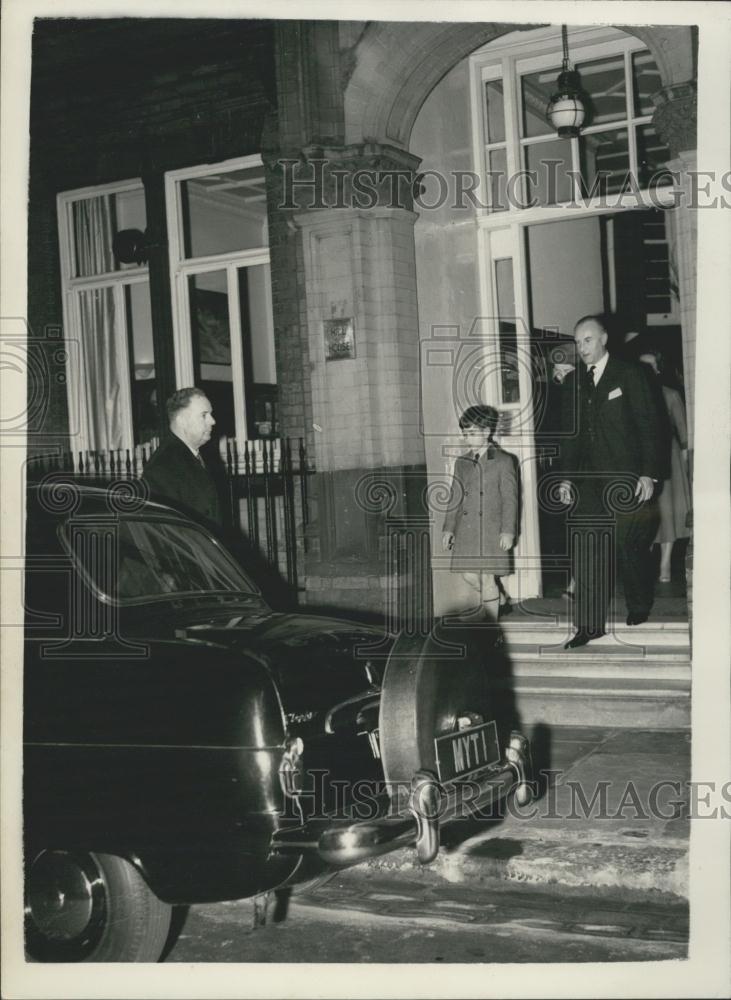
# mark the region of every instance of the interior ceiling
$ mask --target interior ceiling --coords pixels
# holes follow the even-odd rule
[[[208,175],[189,180],[189,186],[203,188],[208,192],[223,193],[229,196],[234,196],[247,203],[264,202],[266,197],[263,173],[244,169]]]

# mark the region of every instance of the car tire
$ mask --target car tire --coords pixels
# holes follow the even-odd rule
[[[162,954],[170,929],[172,906],[159,900],[130,861],[117,856],[79,851],[44,850],[35,855],[27,868],[25,917],[26,947],[29,957],[35,961],[63,962],[156,962]]]

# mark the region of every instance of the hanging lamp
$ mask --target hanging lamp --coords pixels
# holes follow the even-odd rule
[[[586,116],[586,109],[583,101],[579,75],[576,70],[570,68],[567,31],[566,25],[562,25],[563,58],[561,71],[556,82],[557,91],[551,98],[546,110],[546,116],[549,122],[561,137],[571,137],[578,136]]]

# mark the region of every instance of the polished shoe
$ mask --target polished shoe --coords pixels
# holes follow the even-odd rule
[[[626,623],[629,626],[634,626],[639,625],[647,621],[649,617],[649,613],[639,612],[631,612],[627,614]]]
[[[564,645],[564,649],[572,649],[581,647],[588,644],[591,641],[602,637],[606,633],[603,631],[589,631],[585,629],[579,629],[573,637]]]

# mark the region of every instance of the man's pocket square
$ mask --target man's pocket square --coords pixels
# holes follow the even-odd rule
[[[608,400],[614,399],[622,396],[622,389],[618,387],[611,390],[608,394]]]

